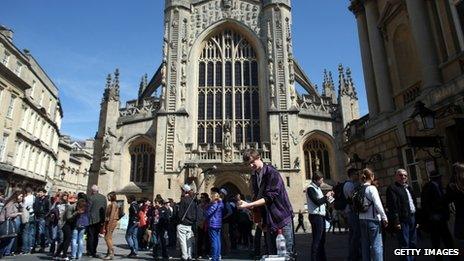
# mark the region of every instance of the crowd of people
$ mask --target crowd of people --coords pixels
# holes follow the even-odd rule
[[[181,201],[176,203],[171,199],[166,200],[158,194],[153,201],[149,199],[138,199],[132,195],[128,195],[128,224],[125,237],[130,250],[126,258],[136,258],[140,251],[152,250],[155,259],[162,258],[167,260],[170,256],[167,250],[180,246],[182,260],[191,260],[195,258],[209,258],[216,261],[227,256],[232,249],[256,250],[256,256],[261,254],[261,237],[264,232],[266,243],[264,249],[266,253],[276,253],[275,241],[279,228],[283,230],[289,242],[293,242],[293,230],[291,221],[293,214],[280,174],[271,166],[264,165],[256,151],[252,150],[245,155],[244,159],[256,173],[254,181],[254,202],[244,202],[242,194],[230,195],[226,188],[212,188],[209,193],[197,194],[189,184],[182,185]],[[44,189],[33,191],[30,187],[15,190],[9,198],[1,201],[0,224],[11,224],[14,229],[6,231],[0,227],[0,257],[15,255],[27,255],[35,252],[44,253],[47,248],[50,255],[56,260],[80,259],[84,253],[84,246],[88,256],[110,260],[114,258],[113,233],[124,213],[123,209],[116,201],[116,192],[110,192],[106,197],[100,193],[97,186],[93,185],[89,194],[82,193],[74,194],[59,192],[50,197]],[[101,257],[97,252],[99,237],[104,237],[107,245],[107,254]],[[253,223],[259,223],[259,234],[252,236]],[[265,211],[264,204],[272,208],[272,212]],[[289,254],[293,243],[288,244]],[[279,187],[279,191],[275,191],[275,187]],[[257,221],[258,214],[262,217]],[[253,215],[251,209],[257,214]]]
[[[224,188],[213,187],[208,193],[197,194],[190,183],[181,187],[181,200],[177,203],[171,198],[165,199],[159,194],[153,199],[139,199],[131,195],[127,195],[128,211],[127,215],[128,223],[125,236],[130,251],[125,258],[136,258],[140,251],[152,251],[154,259],[169,259],[174,253],[173,249],[180,246],[181,260],[191,260],[195,258],[206,258],[217,260],[227,257],[232,249],[249,250],[253,258],[259,258],[263,255],[283,255],[295,259],[293,221],[294,213],[280,173],[270,165],[264,164],[258,152],[251,149],[244,152],[243,159],[253,172],[251,176],[252,198],[246,202],[241,194],[233,195]],[[421,204],[417,204],[413,188],[408,182],[408,172],[399,168],[395,173],[395,182],[389,185],[386,191],[386,202],[382,201],[374,173],[369,169],[348,169],[348,180],[336,186],[333,191],[325,191],[321,188],[324,181],[322,174],[315,173],[306,191],[308,216],[312,229],[311,260],[327,261],[325,247],[327,213],[331,212],[333,217],[339,215],[346,219],[349,230],[348,260],[383,260],[383,248],[386,230],[396,233],[399,248],[417,248],[417,228],[430,233],[432,248],[456,248],[456,240],[464,240],[464,164],[456,163],[449,184],[445,187],[442,183],[440,174],[433,170],[429,175],[429,181],[424,185],[420,196]],[[84,253],[89,256],[109,260],[114,258],[113,234],[119,221],[126,213],[117,201],[115,191],[105,196],[100,193],[97,186],[93,185],[89,194],[82,193],[74,194],[59,192],[50,197],[44,189],[34,191],[28,187],[23,190],[15,190],[8,199],[0,198],[0,257],[14,255],[27,255],[34,252],[48,252],[57,260],[80,259]],[[100,256],[97,252],[99,237],[104,237],[107,247],[106,255]],[[454,232],[450,231],[448,224],[450,217],[450,204],[455,214]],[[303,212],[299,210],[297,231],[300,227],[305,231]],[[7,222],[11,229],[5,229]],[[264,245],[260,243],[264,235]],[[405,257],[407,261],[414,257]],[[278,241],[283,237],[286,241]]]
[[[348,180],[339,184],[340,190],[329,191],[324,194],[321,188],[323,177],[318,174],[313,175],[310,185],[306,191],[308,204],[308,214],[312,229],[311,260],[327,260],[325,249],[326,227],[325,223],[328,207],[334,207],[342,212],[349,228],[348,245],[348,260],[383,260],[385,235],[389,232],[396,235],[399,249],[417,249],[418,229],[429,234],[432,248],[437,249],[443,248],[454,249],[464,240],[464,164],[456,162],[453,166],[453,174],[447,186],[442,183],[442,175],[436,171],[430,171],[429,176],[429,181],[422,187],[420,195],[420,205],[416,201],[416,194],[408,180],[408,172],[403,169],[396,170],[394,177],[395,181],[386,188],[386,201],[383,202],[378,190],[378,183],[372,170],[368,169],[358,170],[353,168],[348,170]],[[449,231],[450,212],[454,212],[454,231]],[[402,260],[414,260],[414,256],[404,256]],[[459,260],[459,256],[450,256],[450,260]],[[442,256],[437,255],[436,260],[442,260]]]

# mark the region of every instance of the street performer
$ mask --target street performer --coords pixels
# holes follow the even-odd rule
[[[276,241],[277,231],[281,229],[282,233],[286,240],[286,252],[292,257],[294,243],[293,234],[293,212],[284,183],[279,172],[273,166],[265,164],[262,160],[259,153],[253,149],[249,149],[244,152],[243,157],[243,161],[248,164],[256,177],[256,185],[252,187],[254,196],[256,196],[255,201],[249,203],[244,201],[239,201],[239,208],[243,208],[252,209],[261,207],[262,219],[262,224],[265,229],[268,251],[271,256],[277,254]]]

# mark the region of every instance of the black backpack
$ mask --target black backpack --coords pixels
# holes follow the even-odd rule
[[[353,210],[357,213],[363,213],[367,212],[369,208],[372,204],[371,200],[369,204],[365,204],[365,199],[369,201],[365,196],[365,194],[366,188],[370,185],[361,185],[363,186],[359,186],[354,192],[352,198],[352,204]]]
[[[343,189],[346,182],[347,181],[341,183],[337,183],[333,189],[334,193],[334,209],[339,210],[345,210],[345,209],[348,204],[348,200],[345,196]]]

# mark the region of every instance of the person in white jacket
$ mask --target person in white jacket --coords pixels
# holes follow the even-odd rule
[[[378,190],[372,183],[374,180],[374,173],[369,169],[367,168],[362,170],[361,177],[360,176],[363,186],[360,188],[364,190],[364,205],[368,206],[367,211],[359,213],[361,236],[362,260],[365,261],[383,261],[383,247],[381,231],[383,226],[387,226],[388,220],[381,202]]]

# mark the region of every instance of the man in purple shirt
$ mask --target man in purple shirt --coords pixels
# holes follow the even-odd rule
[[[238,207],[251,209],[261,207],[262,219],[263,226],[265,226],[268,234],[267,238],[268,240],[267,244],[269,254],[277,254],[276,241],[277,231],[281,229],[282,233],[286,240],[286,249],[288,254],[292,257],[294,241],[293,240],[293,210],[289,200],[287,192],[280,174],[273,166],[264,164],[260,156],[259,152],[253,149],[249,149],[244,152],[243,157],[244,162],[247,163],[254,172],[255,179],[253,183],[253,192],[256,200],[250,203],[241,201]]]

